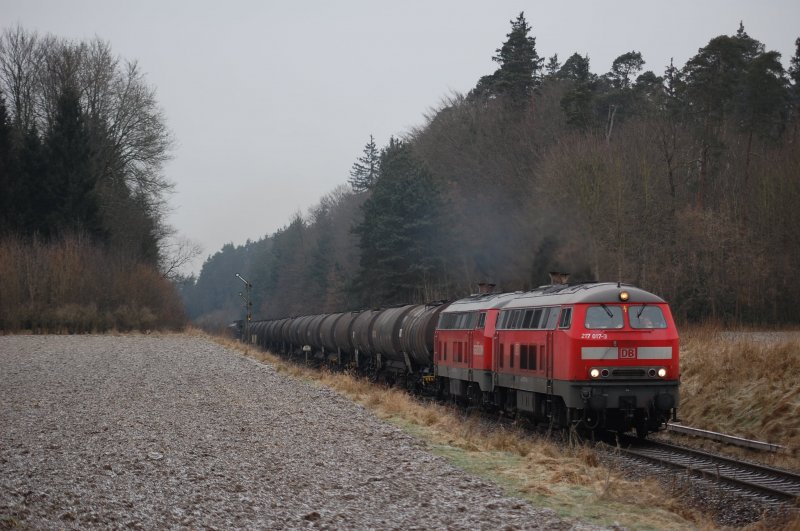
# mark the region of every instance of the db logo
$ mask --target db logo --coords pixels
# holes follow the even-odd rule
[[[630,348],[620,348],[620,358],[623,359],[636,359],[636,350],[635,346]]]

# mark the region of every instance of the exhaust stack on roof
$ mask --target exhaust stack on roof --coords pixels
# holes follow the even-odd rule
[[[481,294],[489,294],[494,292],[494,287],[495,289],[496,284],[483,282],[478,284],[478,289],[479,287],[478,293]]]
[[[565,272],[549,272],[550,279],[551,285],[566,285],[568,282],[570,274]]]

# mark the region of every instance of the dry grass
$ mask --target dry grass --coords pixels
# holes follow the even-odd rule
[[[512,494],[526,498],[537,505],[551,507],[562,515],[607,525],[618,524],[628,528],[643,529],[683,529],[697,526],[709,528],[713,526],[708,519],[682,506],[680,502],[667,496],[655,481],[634,482],[622,478],[620,474],[601,465],[593,451],[585,446],[576,444],[561,447],[550,441],[534,437],[514,427],[490,424],[472,417],[467,417],[460,411],[440,404],[423,402],[403,391],[374,384],[347,374],[319,371],[292,364],[252,346],[245,346],[233,340],[214,338],[224,346],[243,351],[249,356],[273,366],[279,372],[329,387],[372,410],[376,415],[397,425],[425,442],[431,451],[446,457],[457,466],[501,484]]]
[[[69,236],[53,242],[29,241],[10,237],[0,241],[0,331],[7,332],[30,331],[36,333],[73,333],[165,329],[180,329],[186,324],[182,304],[175,288],[152,266],[131,261],[122,256],[117,256],[79,236]]]
[[[739,455],[762,460],[774,465],[800,469],[800,365],[800,332],[727,332],[711,327],[698,327],[682,332],[681,387],[681,404],[678,414],[687,425],[775,443],[786,447],[786,452],[775,454],[765,454],[744,450],[733,452]]]

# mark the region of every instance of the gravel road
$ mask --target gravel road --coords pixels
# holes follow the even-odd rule
[[[330,390],[296,380],[196,335],[144,335],[140,336],[0,336],[0,527],[66,528],[107,527],[160,528],[331,528],[596,529],[589,525],[563,520],[548,509],[535,508],[523,501],[505,496],[497,486],[469,475],[426,451],[424,444]]]

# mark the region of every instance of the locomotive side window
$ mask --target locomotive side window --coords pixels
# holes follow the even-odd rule
[[[470,329],[475,328],[475,325],[478,320],[478,312],[459,312],[457,313],[444,313],[440,315],[438,326],[439,329]]]
[[[591,306],[587,308],[585,323],[586,329],[621,329],[623,325],[622,309],[618,306],[610,306],[603,304],[597,306]]]
[[[549,313],[546,320],[542,321],[546,324],[542,327],[548,330],[552,330],[556,328],[556,325],[558,321],[559,315],[558,308],[549,308]]]
[[[542,315],[542,309],[540,308],[534,311],[533,317],[531,325],[531,328],[536,329],[540,328],[540,322]]]
[[[525,314],[523,322],[522,327],[523,328],[527,329],[532,328],[531,323],[533,318],[534,312],[533,308],[525,311]]]
[[[509,310],[506,312],[506,316],[504,322],[504,327],[505,329],[509,329],[513,328],[513,324],[514,316],[515,314],[513,310]]]
[[[479,329],[483,329],[485,326],[486,313],[485,312],[481,312],[479,316],[477,327]]]
[[[496,329],[525,329],[530,330],[553,329],[555,328],[559,315],[558,308],[550,307],[538,308],[514,309],[500,311],[497,322]]]
[[[508,311],[502,311],[498,313],[498,317],[496,323],[496,328],[499,329],[503,329],[505,326],[505,322]]]
[[[548,307],[541,310],[536,328],[541,329],[546,329],[549,317],[551,310],[552,309]],[[536,319],[533,320],[536,321]]]
[[[558,327],[562,329],[569,329],[571,325],[571,320],[572,308],[564,308],[561,312],[561,314],[559,322]]]
[[[637,329],[663,329],[667,328],[666,320],[660,307],[656,306],[630,306],[629,312],[630,327]]]

